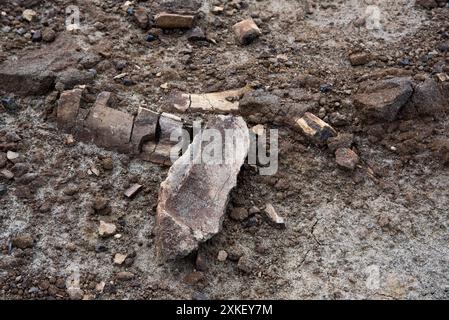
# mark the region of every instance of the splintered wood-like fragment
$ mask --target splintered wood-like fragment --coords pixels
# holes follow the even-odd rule
[[[245,122],[241,117],[219,115],[215,119],[208,123],[207,127],[217,129],[225,138],[225,130],[233,130],[234,139],[223,139],[224,143],[220,147],[222,151],[235,147],[234,152],[222,152],[223,156],[221,163],[207,163],[201,160],[201,153],[196,154],[191,152],[208,145],[208,141],[202,142],[201,134],[197,134],[186,152],[173,164],[168,173],[167,179],[161,185],[157,209],[156,244],[156,253],[159,261],[163,262],[168,260],[185,257],[191,252],[198,248],[198,244],[209,239],[220,231],[223,218],[228,200],[229,193],[237,182],[237,176],[248,152],[249,144],[249,131]]]

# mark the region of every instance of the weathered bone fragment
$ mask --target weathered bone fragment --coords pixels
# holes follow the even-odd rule
[[[82,89],[73,89],[75,90],[64,91],[61,95],[58,103],[57,112],[57,121],[59,129],[61,129],[69,133],[70,133],[76,124],[78,114],[80,106],[82,94]]]
[[[123,152],[127,152],[129,149],[129,143],[131,136],[133,125],[133,116],[127,113],[109,107],[108,105],[112,94],[108,92],[101,92],[98,96],[96,101],[86,120],[86,125],[91,133],[91,140],[97,145],[101,147],[117,150]]]
[[[139,108],[138,114],[135,119],[131,139],[135,153],[140,153],[144,143],[156,140],[157,129],[157,125],[159,120],[159,114],[155,112],[148,109],[143,108]]]
[[[276,210],[271,203],[269,203],[266,205],[265,212],[268,218],[271,223],[278,227],[283,228],[285,227],[285,222],[284,218],[279,215]]]
[[[156,139],[152,140],[147,143],[143,144],[141,158],[147,161],[149,161],[163,165],[171,165],[170,153],[171,153],[172,148],[179,142],[171,138],[172,134],[180,137],[182,136],[181,131],[183,128],[183,124],[181,118],[167,113],[162,113],[159,119],[158,135]]]
[[[337,131],[328,124],[319,118],[312,114],[308,112],[306,112],[303,117],[300,118],[295,121],[295,128],[302,132],[305,136],[313,142],[318,145],[322,145],[326,143],[329,138],[337,136]]]
[[[203,150],[210,142],[201,140],[202,134],[197,134],[186,152],[170,168],[167,179],[161,185],[157,210],[156,243],[156,252],[158,260],[162,262],[173,259],[184,257],[197,248],[198,244],[209,239],[220,231],[229,193],[236,184],[239,171],[247,155],[249,144],[249,132],[245,121],[240,117],[219,115],[206,126],[218,130],[221,134],[223,142],[220,146],[223,156],[222,163],[209,164],[201,160],[203,155],[199,152],[193,152],[199,149]],[[234,139],[224,139],[226,129],[231,129],[234,134]],[[235,146],[239,146],[233,154],[225,150],[232,150]]]
[[[165,165],[171,165],[170,155],[173,146],[179,143],[177,139],[173,140],[172,136],[185,138],[182,133],[183,123],[181,118],[167,113],[160,114],[145,108],[139,108],[139,112],[135,118],[130,114],[110,107],[111,97],[111,92],[102,92],[98,96],[91,110],[80,107],[82,89],[75,89],[62,93],[57,109],[57,119],[58,127],[67,133],[71,133],[76,139],[88,143],[94,143],[98,146],[124,153],[129,153],[140,156],[143,160]]]
[[[212,93],[196,94],[189,94],[177,92],[170,97],[167,106],[167,110],[170,111],[183,113],[188,112],[206,112],[224,114],[230,114],[228,113],[236,114],[239,110],[239,100],[242,95],[250,90],[249,86],[238,89]]]

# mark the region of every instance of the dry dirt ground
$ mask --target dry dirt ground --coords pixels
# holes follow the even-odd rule
[[[0,60],[49,45],[43,41],[31,42],[31,32],[50,26],[59,35],[68,33],[85,48],[99,53],[99,61],[89,68],[96,70],[95,80],[86,85],[91,97],[105,90],[116,93],[119,108],[135,114],[140,105],[158,111],[171,90],[200,93],[239,88],[249,83],[280,98],[277,114],[264,118],[246,118],[249,126],[264,122],[266,127],[279,129],[279,170],[275,176],[262,177],[249,164],[243,167],[236,187],[232,192],[228,207],[263,208],[269,201],[286,220],[286,229],[275,228],[259,213],[242,222],[225,217],[222,232],[200,247],[208,268],[198,280],[188,276],[195,270],[195,254],[183,260],[159,265],[154,256],[154,225],[159,186],[166,176],[168,168],[78,142],[67,144],[67,136],[57,129],[53,112],[58,96],[57,89],[44,96],[21,97],[4,91],[0,120],[1,153],[14,150],[37,177],[27,185],[0,176],[0,299],[51,299],[176,299],[449,299],[449,174],[445,156],[432,149],[434,138],[448,139],[448,116],[422,117],[372,127],[362,124],[351,100],[362,80],[388,68],[407,72],[415,79],[449,72],[449,59],[444,44],[449,42],[449,9],[443,0],[438,8],[428,9],[415,6],[414,0],[314,1],[310,6],[303,0],[268,1],[133,1],[153,15],[167,8],[198,10],[197,23],[213,41],[188,41],[186,30],[164,31],[155,42],[145,41],[149,30],[142,30],[122,7],[124,0],[37,1],[32,8],[39,17],[30,23],[21,19],[27,1],[3,1],[0,5]],[[354,149],[362,160],[354,171],[340,170],[331,151],[312,144],[281,121],[289,114],[281,110],[310,111],[333,125],[338,132],[354,134]],[[231,26],[249,16],[255,20],[264,34],[250,45],[242,46],[235,41]],[[100,217],[91,206],[97,197],[105,198],[112,212],[103,218],[116,224],[121,237],[99,238],[97,230]],[[81,13],[81,31],[65,32],[65,7],[77,5]],[[356,21],[365,15],[368,5],[374,5],[380,12],[377,29]],[[358,51],[372,52],[376,58],[362,66],[352,66],[348,59],[349,53]],[[29,234],[34,242],[27,248],[21,249],[12,245],[11,238]],[[134,199],[127,199],[122,193],[135,181],[144,186]],[[247,259],[247,268],[241,268],[231,258],[243,254]],[[320,79],[318,85],[304,85],[304,73]],[[116,253],[128,255],[123,265],[113,264]],[[221,249],[229,253],[228,259],[222,263],[216,258]],[[225,7],[221,15],[210,12],[216,4]],[[113,77],[127,72],[129,83]],[[187,121],[206,115],[183,116]],[[3,168],[10,169],[14,164],[6,161]],[[324,90],[326,84],[333,86],[331,91]]]

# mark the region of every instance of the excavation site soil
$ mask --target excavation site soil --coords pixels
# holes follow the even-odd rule
[[[449,299],[449,2],[445,0],[342,0],[338,1],[274,0],[149,1],[95,0],[13,0],[0,2],[0,299]],[[167,162],[168,141],[164,128],[172,126],[191,127],[196,119],[212,126],[247,126],[250,132],[278,132],[278,168],[274,174],[263,175],[261,163],[224,167],[225,174],[200,165],[191,169]],[[191,197],[197,196],[200,204],[210,195],[209,187],[217,191],[206,220]],[[151,124],[154,135],[146,131],[134,141],[136,134]],[[221,189],[213,183],[229,173]],[[220,228],[205,229],[212,222]],[[74,107],[76,120],[70,118]]]

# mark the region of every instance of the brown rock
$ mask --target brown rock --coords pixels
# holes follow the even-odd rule
[[[155,23],[157,27],[164,29],[183,28],[192,28],[195,19],[195,15],[186,15],[163,12],[156,15],[154,19],[155,19]]]
[[[315,76],[307,74],[305,74],[298,76],[297,79],[296,79],[299,86],[307,88],[314,88],[316,89],[320,87],[320,86],[323,82],[323,80]]]
[[[353,21],[354,26],[359,28],[365,26],[366,24],[366,17],[362,16],[363,17],[360,17],[354,20]]]
[[[354,135],[349,133],[342,133],[344,134],[339,134],[335,137],[332,137],[328,139],[327,143],[328,147],[331,152],[335,152],[338,148],[349,148],[352,146],[354,139]]]
[[[228,255],[228,259],[235,262],[239,262],[238,261],[244,254],[245,253],[243,247],[242,247],[239,245],[234,245],[227,250]]]
[[[390,218],[386,215],[385,214],[381,214],[378,218],[378,224],[379,224],[381,228],[385,228],[389,226],[391,222]]]
[[[204,250],[199,249],[197,253],[195,264],[196,269],[200,271],[206,271],[208,270],[207,259],[205,253],[202,251]]]
[[[245,208],[241,207],[237,207],[232,210],[230,216],[231,218],[238,221],[242,221],[248,217],[249,215],[248,210]]]
[[[63,278],[59,278],[57,279],[55,284],[57,288],[62,289],[66,289],[66,283],[64,279]]]
[[[319,118],[312,114],[308,112],[306,112],[303,117],[296,120],[294,127],[300,131],[313,142],[318,145],[322,145],[326,143],[329,138],[337,136],[337,132],[328,124]]]
[[[372,56],[370,53],[354,53],[349,56],[349,59],[352,66],[357,66],[366,64],[371,61],[373,57]]]
[[[75,185],[69,185],[71,186],[67,186],[63,191],[64,194],[70,196],[72,196],[78,193],[79,191],[79,187]]]
[[[359,158],[357,154],[355,152],[348,148],[339,148],[335,153],[336,159],[336,163],[342,168],[350,170],[354,170],[356,166],[359,162]]]
[[[208,240],[220,230],[228,199],[229,193],[236,184],[238,174],[247,154],[249,146],[249,131],[243,118],[231,116],[218,116],[208,123],[208,127],[216,129],[224,136],[225,129],[233,129],[238,148],[233,157],[226,153],[222,164],[208,164],[201,161],[202,155],[198,152],[193,152],[193,162],[191,159],[192,151],[204,146],[207,142],[201,141],[201,135],[197,134],[189,148],[170,168],[167,179],[161,185],[157,209],[156,238],[156,252],[158,260],[162,262],[171,259],[184,257],[197,248],[199,243]],[[230,141],[225,141],[224,149],[231,147]]]
[[[107,215],[111,213],[111,208],[109,204],[110,201],[108,199],[101,197],[96,197],[93,202],[92,204],[92,208],[93,208],[96,214],[103,215]]]
[[[262,35],[261,31],[252,19],[247,19],[238,23],[233,26],[234,33],[236,34],[237,39],[240,43],[241,44],[246,45],[250,43],[261,35]]]
[[[6,166],[7,162],[7,157],[5,153],[1,152],[0,153],[0,169]]]
[[[70,147],[75,145],[75,140],[72,134],[68,134],[66,138],[65,139],[64,143],[68,146]]]
[[[91,83],[95,77],[95,72],[84,70],[79,70],[75,68],[71,67],[58,73],[56,80],[56,90],[60,87],[65,90],[72,89],[78,85],[83,85]]]
[[[50,286],[50,284],[48,280],[44,280],[40,282],[39,287],[39,288],[43,290],[47,290]]]
[[[147,12],[145,8],[139,7],[134,10],[134,17],[136,20],[140,28],[145,29],[148,27],[149,21],[149,17]]]
[[[134,274],[130,272],[126,271],[121,271],[123,272],[119,272],[116,276],[116,279],[119,281],[129,281],[133,279],[134,278]]]
[[[48,42],[53,42],[56,38],[56,33],[53,29],[49,28],[45,28],[42,33],[42,37],[43,41]]]
[[[240,114],[244,115],[263,114],[277,113],[277,111],[280,107],[281,102],[279,97],[275,95],[259,90],[249,91],[245,93],[239,103],[239,108]]]
[[[54,88],[56,76],[60,72],[70,67],[75,67],[84,54],[76,49],[80,49],[72,36],[61,36],[53,43],[36,50],[19,55],[18,60],[12,57],[4,62],[0,65],[0,90],[17,94],[22,96],[33,95],[40,95],[45,94]]]
[[[13,247],[16,247],[21,249],[32,248],[34,245],[34,241],[31,235],[29,234],[22,234],[12,238],[12,243]]]
[[[190,285],[194,285],[196,284],[204,279],[204,275],[203,272],[197,271],[195,271],[188,274],[184,277],[183,282]]]
[[[90,133],[88,136],[95,144],[101,147],[112,149],[122,152],[126,152],[129,151],[129,143],[133,126],[133,118],[130,114],[111,108],[107,106],[111,97],[111,93],[107,92],[103,92],[98,95],[96,103],[91,110],[85,124]]]
[[[58,103],[57,112],[57,119],[58,127],[68,133],[72,132],[72,130],[76,124],[76,122],[80,106],[83,89],[75,89],[74,90],[64,91],[61,95]]]
[[[364,84],[354,98],[354,105],[362,112],[362,118],[368,122],[372,122],[377,120],[384,121],[391,121],[395,120],[399,111],[409,100],[413,92],[412,82],[407,78],[395,78],[386,80],[378,82],[369,82]]]
[[[103,168],[105,170],[109,170],[107,171],[113,170],[114,166],[114,163],[112,158],[110,157],[106,157],[101,160],[102,169]]]
[[[238,261],[237,268],[238,266],[238,269],[247,274],[248,274],[252,273],[255,269],[256,267],[255,263],[252,259],[245,255],[243,255]]]
[[[382,69],[375,71],[374,71],[359,78],[358,81],[375,80],[383,79],[387,77],[411,77],[414,73],[410,70],[405,69],[392,67],[390,68]]]
[[[404,107],[403,112],[405,117],[411,118],[422,115],[432,115],[440,113],[445,111],[449,109],[449,101],[446,101],[438,84],[433,78],[427,78],[424,82],[417,85],[415,87],[414,93],[410,102]]]

